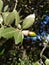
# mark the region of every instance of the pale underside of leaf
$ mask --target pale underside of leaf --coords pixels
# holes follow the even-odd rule
[[[33,24],[35,20],[36,19],[29,18],[28,20],[28,18],[24,20],[22,26],[23,29],[27,29],[28,28],[32,25],[33,25]]]
[[[4,12],[6,12],[8,10],[8,6],[7,4],[4,8]]]

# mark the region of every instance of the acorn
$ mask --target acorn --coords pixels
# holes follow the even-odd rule
[[[23,30],[22,33],[23,34],[26,36],[28,36],[29,32],[29,30]]]
[[[34,32],[32,32],[28,30],[23,30],[22,33],[26,36],[31,36],[35,37],[36,35],[36,33]]]
[[[35,37],[36,35],[36,33],[34,32],[29,31],[28,35],[31,36]]]

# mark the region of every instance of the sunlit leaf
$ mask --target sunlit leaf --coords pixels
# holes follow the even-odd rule
[[[9,14],[9,12],[4,12],[6,13],[2,13],[4,22],[4,24],[8,24],[7,23],[6,19]]]
[[[4,29],[3,27],[1,28],[0,29],[0,39],[2,37],[2,33]]]
[[[15,25],[17,26],[20,22],[20,18],[19,14],[16,10],[12,11],[14,12],[15,18]]]
[[[36,63],[33,63],[33,65],[42,65],[38,62],[34,62]]]
[[[12,38],[13,37],[15,41],[15,44],[17,44],[23,41],[23,35],[21,31],[15,29],[15,28],[10,27],[8,28],[0,28],[0,39],[2,37],[8,39]],[[3,31],[4,31],[4,32],[3,33]]]
[[[3,20],[2,16],[0,14],[0,24],[2,24]]]
[[[8,10],[8,6],[7,4],[4,8],[4,12]]]
[[[14,34],[15,44],[17,44],[23,41],[23,37],[24,39],[22,32],[17,30],[18,31]]]
[[[10,12],[7,16],[6,19],[6,23],[4,24],[8,25],[12,24],[14,20],[14,12]]]
[[[48,65],[49,65],[49,59],[46,59],[45,64]]]
[[[0,0],[0,12],[2,10],[3,6],[3,2],[4,1]]]
[[[33,26],[33,24],[35,20],[35,14],[30,14],[32,15],[27,16],[24,20],[22,24],[22,28],[25,29],[29,28],[32,24]]]
[[[2,37],[8,39],[13,37],[14,36],[14,32],[15,32],[17,31],[13,28],[11,27],[9,28],[0,28],[0,39]]]

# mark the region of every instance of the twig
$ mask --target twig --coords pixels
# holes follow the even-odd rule
[[[44,64],[42,60],[41,58],[40,61],[41,65],[45,65]]]
[[[42,44],[44,44],[44,48],[42,50],[40,54],[41,59],[43,54],[43,53],[45,50],[48,44],[48,40],[44,40],[46,41]]]
[[[17,6],[18,0],[16,0],[16,1],[14,9],[15,10]]]
[[[48,40],[44,40],[46,41],[42,44],[44,44],[44,48],[42,50],[40,54],[40,63],[44,65],[43,60],[42,62],[43,53],[45,50],[47,46],[49,41]]]

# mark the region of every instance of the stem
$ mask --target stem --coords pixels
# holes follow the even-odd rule
[[[16,1],[14,9],[15,10],[17,6],[18,0],[16,0]]]
[[[44,64],[42,60],[41,58],[40,61],[41,65],[45,65]]]
[[[44,55],[43,54],[42,58],[46,59],[48,58]]]
[[[48,40],[44,40],[46,41],[42,44],[44,44],[44,48],[42,50],[40,54],[41,59],[43,54],[43,53],[45,50],[48,44]]]
[[[46,41],[42,44],[44,44],[44,48],[42,50],[40,54],[40,63],[44,65],[44,64],[42,60],[43,54],[49,42],[48,40],[44,40]]]

